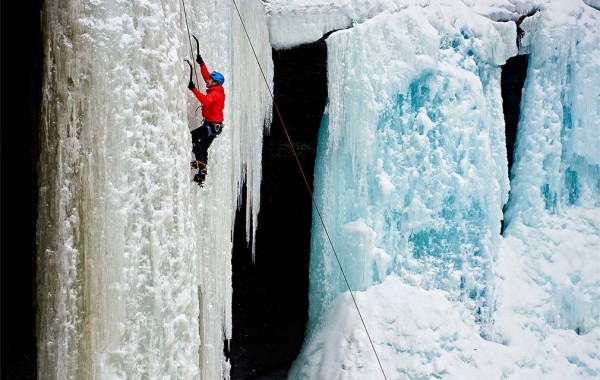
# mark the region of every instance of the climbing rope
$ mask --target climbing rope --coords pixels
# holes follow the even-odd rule
[[[330,237],[319,208],[315,200],[306,176],[303,169],[288,132],[274,97],[254,48],[238,8],[235,0],[232,0],[248,40],[260,70],[273,102],[276,111],[300,171],[311,199],[332,249],[348,289],[368,338],[384,378],[387,380],[386,375],[378,355],[363,318],[354,295],[351,289],[345,273],[341,264],[341,262]]]
[[[191,34],[189,28],[187,17],[187,14],[184,0],[182,0],[182,4],[184,12],[184,16],[187,30],[189,44],[190,46],[190,56],[193,57],[193,48],[191,40]],[[193,72],[196,78],[196,83],[199,83],[197,71],[194,69],[194,65],[188,60],[184,60],[189,64],[191,71],[191,73]],[[195,113],[196,113],[201,106],[200,106],[196,108]],[[191,75],[190,73],[190,82],[192,78],[192,73]],[[194,37],[194,38],[198,44],[198,40]]]

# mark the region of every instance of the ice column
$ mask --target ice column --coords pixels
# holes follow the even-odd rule
[[[599,25],[592,12],[584,12],[584,5],[576,2],[572,6],[562,5],[567,9],[540,13],[526,20],[522,26],[526,29],[523,50],[530,54],[528,72],[523,94],[522,111],[511,183],[511,198],[507,221],[517,217],[530,226],[537,226],[546,213],[560,213],[567,206],[600,207],[600,122],[600,98],[597,91],[600,86],[600,73],[598,68],[599,40],[598,34],[590,32]],[[565,12],[579,17],[566,18],[571,22],[563,22]]]
[[[326,225],[352,289],[362,291],[393,273],[418,286],[448,290],[453,299],[463,301],[472,311],[472,317],[484,326],[488,325],[493,297],[491,266],[498,249],[502,207],[508,196],[508,178],[500,88],[500,66],[516,52],[514,24],[492,22],[459,5],[455,7],[433,5],[409,12],[383,13],[350,29],[334,33],[328,38],[329,102],[320,137],[315,175],[315,195]],[[347,290],[327,237],[319,220],[315,215],[310,270],[310,327],[340,292]]]
[[[523,50],[529,54],[529,65],[524,89],[511,183],[510,201],[507,206],[505,235],[510,242],[521,241],[523,246],[516,263],[530,268],[531,281],[539,285],[539,300],[532,296],[513,307],[516,313],[540,320],[556,329],[569,329],[583,335],[600,326],[599,252],[600,218],[600,83],[600,42],[598,12],[579,1],[567,3],[556,1],[522,23],[524,29]]]
[[[248,237],[255,233],[260,187],[260,156],[264,124],[270,113],[270,103],[262,77],[250,66],[256,62],[250,50],[241,48],[242,37],[232,5],[213,0],[196,2],[148,1],[117,2],[56,0],[44,2],[43,21],[45,59],[40,137],[38,248],[38,363],[40,379],[180,378],[228,378],[229,368],[223,357],[223,341],[231,337],[231,253],[233,220],[244,181],[248,186]],[[191,141],[189,131],[200,123],[197,105],[187,89],[188,69],[182,58],[191,58],[187,27],[200,38],[203,57],[212,70],[224,72],[227,95],[225,130],[211,148],[211,165],[205,189],[192,185],[190,174]],[[237,1],[243,16],[255,27],[249,30],[268,80],[273,77],[263,11],[252,1]]]
[[[209,164],[207,181],[203,190],[193,193],[191,200],[197,220],[197,230],[193,235],[200,259],[200,264],[198,268],[201,335],[200,357],[202,378],[215,379],[229,375],[229,364],[223,361],[224,344],[232,337],[231,301],[232,297],[231,272],[231,250],[236,210],[241,203],[242,188],[245,184],[247,192],[246,213],[246,236],[253,245],[259,209],[262,149],[262,138],[265,126],[270,125],[272,99],[268,89],[272,87],[273,67],[264,10],[260,2],[248,0],[233,2],[212,1],[188,2],[188,17],[190,32],[199,38],[202,57],[210,70],[220,71],[225,77],[226,100],[224,130],[211,146],[209,153]],[[196,112],[198,101],[188,93],[188,120],[190,129],[196,128],[201,121],[200,111]],[[199,88],[204,89],[201,77]]]

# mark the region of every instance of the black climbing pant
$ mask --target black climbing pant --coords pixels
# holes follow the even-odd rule
[[[191,131],[192,139],[192,150],[195,156],[196,160],[200,161],[207,165],[208,163],[208,150],[214,139],[221,133],[222,125],[221,123],[212,123],[205,120],[200,127]]]

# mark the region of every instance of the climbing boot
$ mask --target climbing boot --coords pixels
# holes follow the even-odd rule
[[[204,169],[199,170],[198,174],[195,175],[193,179],[193,181],[198,183],[201,187],[202,186],[205,180],[207,172],[205,167]]]

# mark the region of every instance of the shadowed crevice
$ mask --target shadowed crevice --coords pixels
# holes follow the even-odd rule
[[[232,380],[249,379],[286,379],[288,370],[301,349],[308,312],[308,269],[312,215],[312,201],[275,108],[269,136],[264,136],[260,212],[258,218],[256,244],[256,262],[252,264],[251,253],[245,240],[245,211],[237,212],[232,263],[233,269],[233,334],[230,351]],[[326,48],[324,39],[290,49],[273,51],[274,71],[274,97],[303,170],[312,189],[318,132],[327,97]]]

